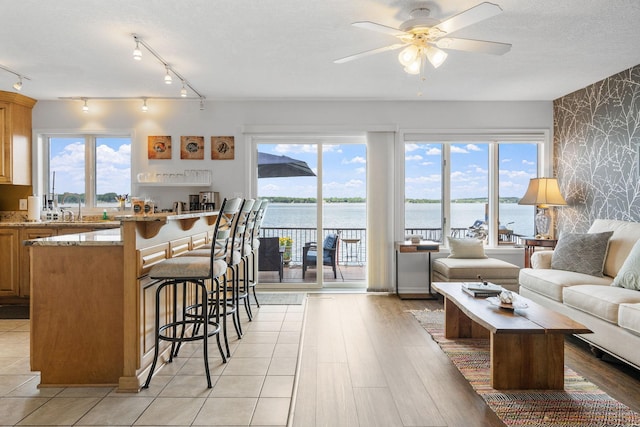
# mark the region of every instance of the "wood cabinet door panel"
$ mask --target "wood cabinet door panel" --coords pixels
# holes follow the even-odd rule
[[[0,296],[19,296],[19,264],[18,260],[19,250],[19,234],[17,229],[0,229]]]

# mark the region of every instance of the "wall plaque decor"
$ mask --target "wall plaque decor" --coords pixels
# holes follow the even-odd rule
[[[235,149],[234,136],[211,136],[211,159],[216,160],[230,160],[234,159]]]
[[[171,151],[171,136],[148,136],[148,159],[171,159],[172,154]]]
[[[195,159],[200,160],[204,159],[204,136],[181,136],[181,159]]]

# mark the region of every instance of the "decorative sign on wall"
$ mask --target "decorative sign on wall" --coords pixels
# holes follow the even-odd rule
[[[148,159],[171,159],[171,136],[148,136]]]
[[[193,159],[200,160],[204,159],[204,136],[181,136],[181,159]]]
[[[235,149],[234,136],[211,136],[211,159],[216,160],[230,160],[234,159]]]

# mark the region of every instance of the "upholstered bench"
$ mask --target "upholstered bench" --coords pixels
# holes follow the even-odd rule
[[[446,258],[436,258],[432,264],[432,280],[436,282],[465,282],[478,281],[478,276],[481,276],[483,280],[498,284],[511,291],[518,292],[519,284],[518,280],[520,267],[502,260],[487,257],[484,252],[484,245],[482,241],[477,239],[463,239],[447,238],[451,254]]]
[[[518,280],[520,267],[502,260],[491,258],[471,258],[467,259],[459,258],[438,258],[433,261],[432,266],[433,281],[448,282],[461,282],[478,281],[478,274],[486,281],[498,284],[511,291],[517,292],[519,287]]]

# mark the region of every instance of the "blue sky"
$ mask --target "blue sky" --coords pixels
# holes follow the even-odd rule
[[[324,183],[323,189],[324,197],[366,197],[366,147],[362,144],[344,144],[342,145],[325,145],[323,153]],[[487,197],[488,187],[488,144],[464,142],[451,146],[452,157],[451,172],[452,198],[466,198]],[[439,199],[441,195],[441,182],[442,144],[405,144],[405,189],[407,198],[416,198]],[[536,164],[537,152],[536,144],[517,144],[501,144],[499,153],[500,173],[500,197],[523,197],[530,179],[537,176]],[[258,179],[259,196],[283,196],[316,197],[316,177],[291,177],[289,178]],[[300,144],[261,144],[258,150],[274,154],[285,155],[307,162],[311,169],[317,172],[316,146]]]
[[[488,144],[466,142],[451,145],[451,199],[488,197]],[[430,143],[405,145],[405,194],[407,198],[428,199],[439,199],[441,195],[442,144]],[[537,156],[537,149],[535,144],[517,144],[501,144],[499,154],[499,189],[501,197],[522,197],[526,190],[530,179],[537,176],[536,162]]]
[[[97,190],[98,194],[109,192],[114,192],[118,194],[130,194],[131,165],[131,144],[129,138],[105,138],[97,138],[96,160],[97,166]],[[59,194],[66,192],[85,193],[85,143],[83,138],[56,138],[50,139],[50,172],[56,171],[55,184],[55,191]]]
[[[362,144],[325,145],[323,147],[323,197],[366,197],[366,146]],[[317,177],[289,177],[287,178],[262,178],[258,180],[258,195],[262,197],[286,196],[303,197],[317,197]],[[305,144],[260,144],[257,150],[272,154],[289,156],[296,159],[305,161],[316,174],[318,170],[317,159],[317,146]]]

